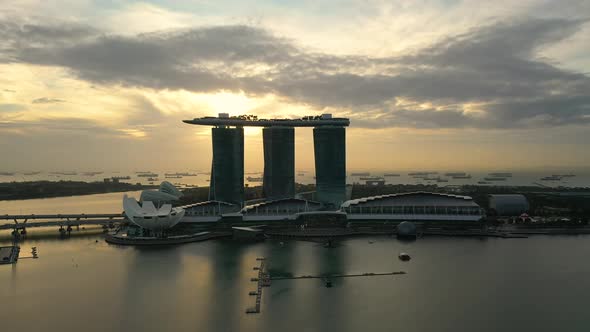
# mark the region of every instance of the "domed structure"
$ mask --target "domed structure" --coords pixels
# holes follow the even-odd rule
[[[167,181],[163,181],[160,185],[159,188],[159,192],[166,193],[170,195],[174,196],[178,198],[183,196],[183,193],[178,190],[174,185]]]
[[[171,202],[177,201],[182,194],[178,189],[168,182],[164,181],[160,186],[160,190],[146,190],[142,191],[139,203],[135,198],[124,195],[123,204],[125,214],[130,221],[140,227],[160,234],[164,230],[172,227],[178,223],[185,213],[185,209],[178,207],[173,208]]]
[[[164,204],[158,210],[151,201],[143,201],[141,206],[133,197],[130,197],[124,194],[123,203],[124,210],[128,219],[139,227],[156,232],[160,232],[164,230],[172,227],[177,224],[184,215],[185,211],[181,208],[172,208],[172,204]]]
[[[415,224],[411,222],[406,221],[402,221],[397,227],[397,235],[401,237],[415,237],[416,235],[417,229]]]

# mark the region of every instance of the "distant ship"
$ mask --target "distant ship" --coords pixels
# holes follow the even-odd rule
[[[82,175],[87,176],[93,176],[98,175],[104,173],[102,172],[86,172],[82,173]]]
[[[387,177],[399,177],[400,175],[401,174],[391,173],[385,173],[384,176]]]
[[[73,171],[71,172],[51,172],[50,174],[62,175],[66,175],[70,176],[73,175],[77,175],[77,172]]]
[[[158,177],[158,174],[154,173],[141,173],[136,176],[140,177]]]
[[[490,184],[490,182],[483,181],[479,181],[476,183],[481,184]]]
[[[180,172],[176,172],[174,173],[165,173],[165,176],[171,176],[169,177],[176,176],[181,176],[179,177],[188,176],[196,176],[198,175],[194,173]]]
[[[561,177],[574,177],[577,175],[573,174],[565,174],[561,175]]]
[[[148,181],[153,182],[154,181],[158,181],[158,178],[155,178],[152,177],[148,178]]]
[[[484,180],[487,181],[504,181],[507,179],[504,177],[485,177]]]
[[[551,175],[553,176],[550,176],[544,177],[539,180],[543,181],[560,181],[563,179],[559,176]]]
[[[464,172],[451,172],[450,173],[446,173],[443,175],[447,176],[454,177],[462,176],[464,176],[468,175]]]
[[[370,176],[370,173],[368,172],[360,172],[356,173],[351,173],[351,176]]]
[[[459,175],[455,176],[452,176],[453,179],[470,179],[473,177],[470,175]]]
[[[498,173],[489,173],[488,175],[492,176],[493,177],[504,178],[508,177],[512,177],[512,173],[505,172],[505,173],[500,172]]]
[[[37,171],[35,172],[30,172],[22,173],[27,176],[37,175],[41,173],[42,172]]]
[[[250,176],[246,178],[248,180],[246,181],[253,182],[263,182],[263,177],[250,177]]]
[[[174,178],[179,179],[177,178],[181,178],[183,177],[179,175],[165,174],[165,178]]]
[[[115,180],[129,180],[131,179],[130,176],[113,176],[112,179]]]
[[[298,176],[303,176],[306,174],[302,173],[298,173]]]
[[[441,178],[437,178],[436,181],[440,183],[443,182],[449,182],[449,180]]]
[[[408,173],[409,176],[418,177],[422,177],[434,174],[438,174],[438,172],[415,172],[411,173]]]
[[[361,180],[374,181],[384,180],[382,179],[384,178],[375,176],[373,177],[362,177],[358,178]]]

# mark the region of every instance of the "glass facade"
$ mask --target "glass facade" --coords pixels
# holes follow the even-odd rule
[[[294,197],[295,191],[295,148],[294,135],[295,129],[292,127],[269,127],[263,129],[264,167],[263,189],[265,197],[269,199],[277,199]]]
[[[316,176],[316,200],[324,203],[327,207],[338,208],[345,199],[346,195],[346,152],[345,127],[326,127],[317,127],[313,129],[314,143],[314,149]]]
[[[234,128],[216,127],[212,129],[213,157],[210,184],[209,199],[241,205],[244,197],[244,132],[243,127]]]

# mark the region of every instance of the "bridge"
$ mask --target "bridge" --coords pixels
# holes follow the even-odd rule
[[[22,229],[35,227],[62,226],[98,225],[107,225],[124,221],[126,216],[122,213],[116,213],[112,214],[41,214],[19,215],[0,215],[0,220],[9,220],[14,222],[8,223],[0,224],[0,230],[7,229]],[[29,220],[35,220],[32,222]]]

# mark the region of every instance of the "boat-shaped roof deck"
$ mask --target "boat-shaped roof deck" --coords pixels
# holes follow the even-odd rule
[[[310,116],[297,119],[260,119],[249,117],[211,117],[195,118],[191,120],[183,120],[186,124],[217,126],[230,126],[243,127],[247,126],[254,127],[271,127],[275,126],[298,127],[309,127],[332,126],[349,126],[350,122],[349,118],[335,118],[319,116]]]

